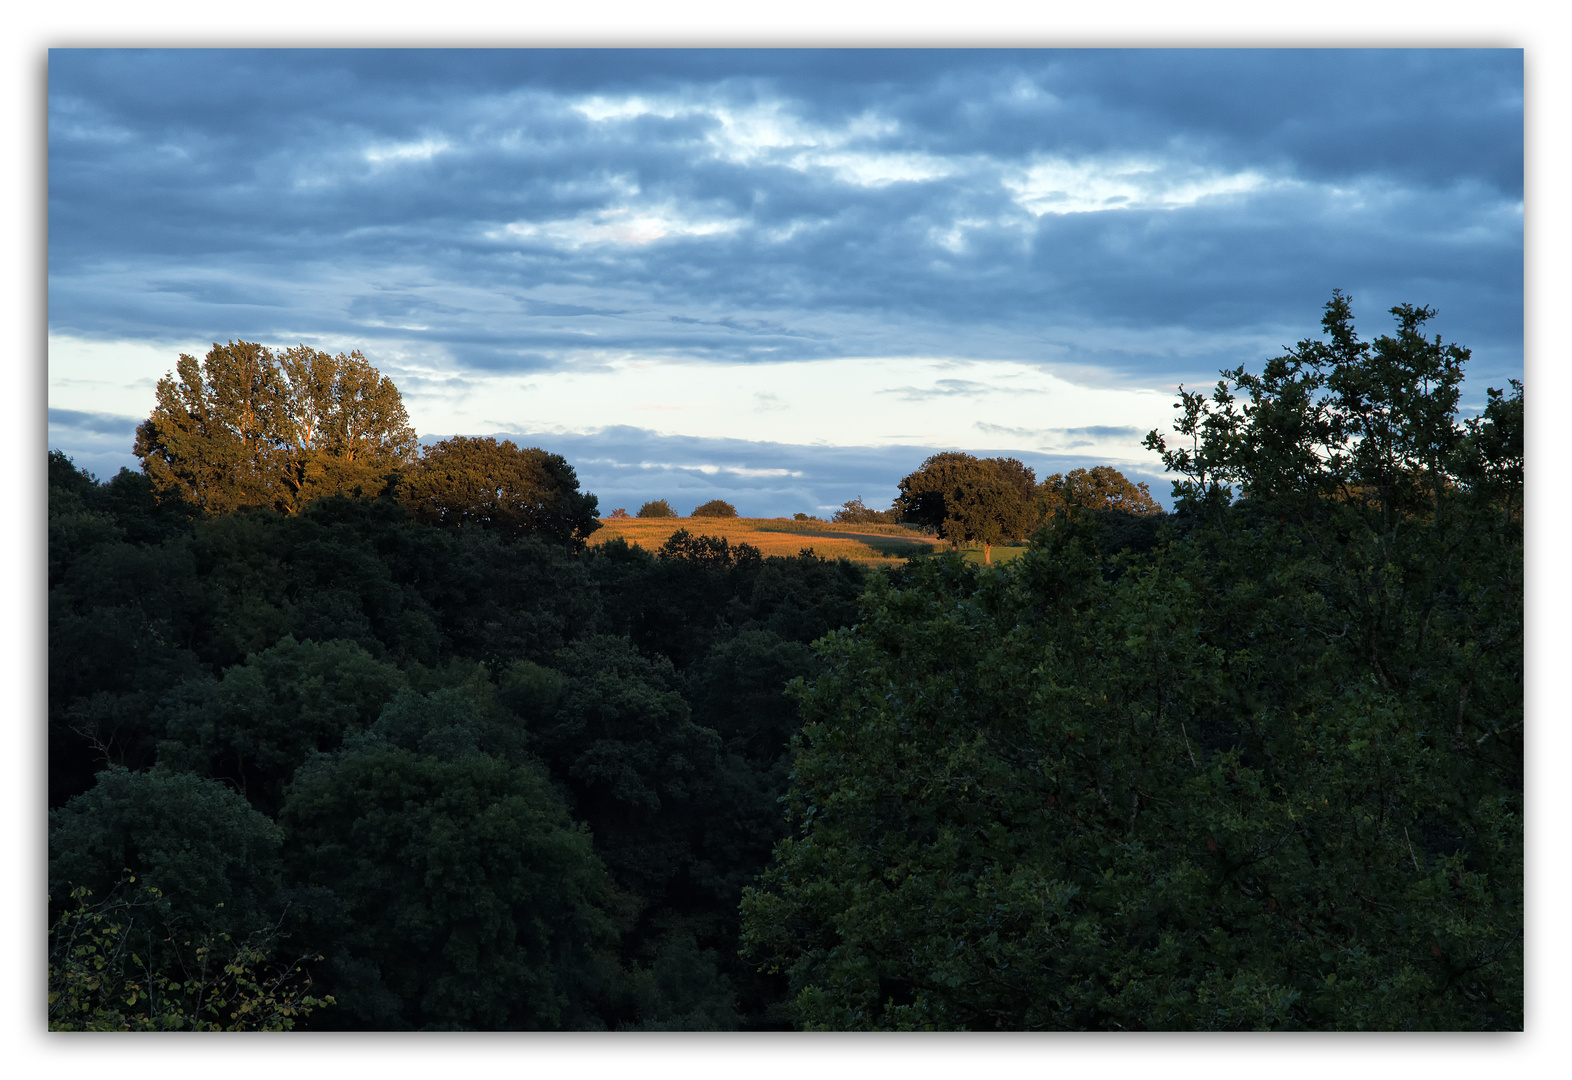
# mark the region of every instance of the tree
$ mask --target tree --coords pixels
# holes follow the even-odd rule
[[[168,696],[161,711],[166,738],[159,746],[159,762],[228,781],[265,813],[276,813],[282,801],[283,788],[296,769],[315,753],[336,750],[346,735],[369,727],[407,681],[394,666],[378,662],[352,641],[298,642],[288,634],[276,644],[227,669],[220,680],[193,680]]]
[[[1256,375],[1229,371],[1213,397],[1181,396],[1182,452],[1151,438],[1176,473],[1178,508],[1152,551],[1109,554],[1090,515],[1070,515],[1009,567],[986,575],[953,559],[925,561],[872,584],[856,627],[827,636],[817,649],[825,672],[795,689],[803,716],[788,804],[794,830],[744,907],[744,949],[790,980],[795,1022],[813,1028],[1072,1029],[1520,1029],[1523,1022],[1523,545],[1521,521],[1521,394],[1495,394],[1477,424],[1456,422],[1453,369],[1467,352],[1418,333],[1425,309],[1398,307],[1399,334],[1366,345],[1355,338],[1345,299],[1335,294],[1324,324],[1330,342],[1306,342]]]
[[[625,508],[618,508],[612,510],[609,517],[614,520],[626,520],[631,517]]]
[[[1024,537],[1036,523],[1036,507],[1026,493],[1036,485],[1031,470],[1013,459],[982,459],[960,452],[944,452],[928,458],[919,470],[901,480],[897,506],[905,520],[933,527],[954,546],[974,542],[982,544],[985,564],[990,563],[992,545]]]
[[[872,509],[866,506],[860,496],[844,503],[832,516],[831,521],[843,523],[870,523],[891,521],[892,513]]]
[[[1151,497],[1147,483],[1133,483],[1111,466],[1097,466],[1090,469],[1076,469],[1064,474],[1052,474],[1044,479],[1037,492],[1048,517],[1060,517],[1077,508],[1098,511],[1116,511],[1144,516],[1160,514],[1163,508]]]
[[[409,700],[375,731],[336,753],[315,758],[296,775],[280,817],[288,835],[287,860],[296,880],[331,890],[344,907],[333,924],[325,976],[348,1019],[368,1028],[548,1029],[591,1025],[599,951],[613,938],[606,875],[585,828],[572,824],[537,764],[511,762],[479,751],[481,716],[451,700]]]
[[[734,518],[738,517],[736,509],[733,505],[723,500],[715,499],[707,502],[695,508],[690,516],[697,517]]]
[[[562,456],[536,448],[521,449],[509,440],[455,436],[427,448],[418,464],[407,472],[398,493],[417,520],[453,528],[472,523],[510,537],[537,535],[581,551],[588,536],[602,526],[595,516],[598,500],[593,494],[579,492],[575,471]]]
[[[637,512],[636,517],[641,518],[673,518],[677,516],[668,502],[664,498],[645,502]]]
[[[97,774],[95,787],[49,812],[49,894],[63,904],[78,888],[109,898],[127,873],[164,894],[158,905],[158,926],[182,928],[182,935],[158,934],[140,945],[139,957],[155,970],[170,975],[195,959],[183,946],[204,939],[211,945],[228,938],[240,942],[276,929],[281,894],[280,829],[223,783],[162,769],[139,773],[112,765]]]
[[[417,444],[396,386],[372,367],[358,351],[334,356],[301,345],[278,354],[255,342],[214,345],[202,362],[182,353],[175,371],[157,383],[155,411],[138,429],[134,450],[161,497],[182,499],[209,513],[224,513],[246,507],[268,507],[292,515],[313,499],[337,493],[377,494],[391,474],[409,461]]]

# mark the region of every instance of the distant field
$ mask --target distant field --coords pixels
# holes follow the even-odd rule
[[[658,550],[672,534],[685,527],[691,534],[724,537],[733,545],[745,542],[759,549],[764,556],[794,556],[807,547],[822,558],[845,558],[864,563],[885,564],[919,554],[942,550],[944,542],[900,524],[843,524],[772,518],[647,518],[617,519],[601,518],[602,528],[591,535],[590,544],[598,544],[618,537],[652,552]],[[1027,549],[1000,546],[993,549],[993,562],[1007,561]],[[982,562],[982,551],[977,548],[962,551],[967,562]]]
[[[764,556],[796,556],[804,547],[825,558],[845,558],[868,563],[886,563],[940,548],[943,542],[904,526],[884,524],[842,524],[781,519],[736,518],[656,518],[602,519],[602,528],[591,535],[590,544],[597,544],[618,537],[652,552],[660,548],[671,535],[684,528],[694,535],[722,536],[734,545],[743,541],[759,549]]]

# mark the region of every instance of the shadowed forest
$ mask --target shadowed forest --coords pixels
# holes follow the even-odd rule
[[[1431,310],[1400,305],[1392,334],[1361,340],[1345,297],[1333,294],[1318,337],[1177,401],[1174,432],[1147,437],[1175,481],[1172,514],[1110,467],[1039,478],[1014,459],[938,453],[905,479],[888,511],[849,501],[832,521],[742,519],[724,502],[679,519],[663,499],[606,516],[558,454],[459,436],[420,450],[395,387],[360,357],[233,343],[178,363],[136,439],[143,467],[100,483],[56,451],[48,456],[50,1027],[59,1029],[578,1030],[940,1029],[944,1030],[1521,1029],[1523,1022],[1523,385],[1491,391],[1479,416],[1458,416],[1467,350],[1424,334]]]

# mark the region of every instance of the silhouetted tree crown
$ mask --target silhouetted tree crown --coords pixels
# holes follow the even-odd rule
[[[670,504],[664,498],[645,502],[637,511],[636,518],[673,518],[677,516]]]
[[[720,499],[713,499],[695,508],[692,513],[692,517],[734,518],[738,517],[736,509],[732,504]]]

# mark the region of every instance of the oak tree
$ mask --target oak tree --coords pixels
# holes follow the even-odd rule
[[[917,471],[900,480],[897,506],[905,520],[937,528],[939,535],[954,544],[977,542],[982,545],[985,564],[990,563],[992,546],[1026,536],[1036,524],[1037,510],[1030,495],[1036,484],[1031,470],[1014,459],[982,459],[960,452],[944,452],[929,457]]]

